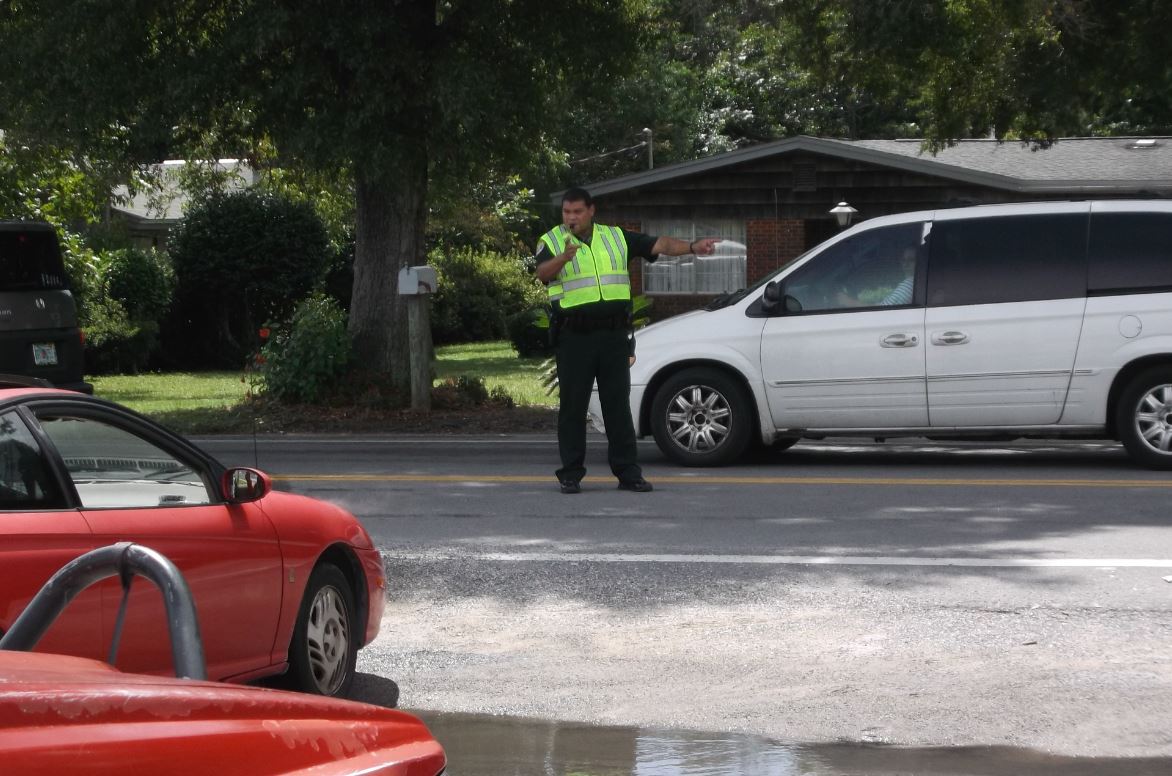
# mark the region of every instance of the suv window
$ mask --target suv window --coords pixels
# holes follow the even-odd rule
[[[48,230],[30,229],[5,230],[0,230],[0,291],[47,290],[67,288],[66,277],[54,233]]]
[[[923,221],[864,231],[829,247],[785,281],[785,293],[799,302],[802,312],[828,312],[860,307],[872,308],[908,305],[914,302],[913,290],[923,231]]]
[[[929,238],[930,250],[927,296],[929,306],[971,305],[1080,297],[1086,294],[1086,248],[1087,214],[1079,213],[1010,216],[938,221],[934,224]]]
[[[1100,294],[1133,291],[1172,291],[1172,213],[1116,213],[1095,213],[1091,218],[1088,288],[1090,292]]]

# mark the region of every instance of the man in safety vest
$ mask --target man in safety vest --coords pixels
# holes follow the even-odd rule
[[[652,490],[637,462],[635,433],[629,406],[630,367],[634,360],[631,330],[631,295],[628,264],[632,256],[653,262],[660,255],[713,254],[718,238],[705,238],[690,242],[666,236],[657,237],[594,223],[595,206],[588,191],[572,187],[562,197],[562,225],[542,234],[536,252],[536,275],[547,287],[553,311],[559,391],[558,441],[562,467],[555,471],[563,494],[581,493],[586,443],[585,417],[592,388],[596,380],[608,441],[608,461],[620,489],[644,493]]]

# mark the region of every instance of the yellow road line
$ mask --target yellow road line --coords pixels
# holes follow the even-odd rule
[[[1123,480],[1103,479],[975,479],[908,477],[785,477],[696,475],[665,477],[661,475],[654,478],[656,484],[807,485],[934,486],[1017,487],[1168,488],[1172,488],[1172,480],[1130,479]],[[275,480],[305,482],[403,482],[426,483],[552,483],[554,478],[547,476],[505,475],[356,474],[293,474],[274,476]],[[612,481],[611,477],[586,477],[585,483],[604,483]]]

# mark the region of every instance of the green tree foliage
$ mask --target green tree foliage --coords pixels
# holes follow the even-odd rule
[[[483,248],[500,252],[530,252],[529,237],[541,225],[533,216],[534,191],[523,185],[518,175],[506,175],[500,180],[488,179],[454,187],[435,187],[428,219],[428,243],[435,246]]]
[[[795,26],[802,45],[790,54],[800,64],[823,79],[829,71],[821,62],[854,60],[874,74],[881,95],[884,84],[895,84],[894,94],[905,94],[928,144],[938,147],[951,139],[994,134],[998,137],[1044,141],[1061,136],[1115,132],[1164,133],[1172,126],[1172,104],[1165,98],[1172,86],[1172,71],[1163,62],[1172,6],[1160,0],[856,0],[847,2],[796,0],[778,5],[785,21]]]
[[[323,278],[330,257],[326,230],[311,206],[262,192],[248,190],[230,193],[215,193],[189,207],[188,212],[172,234],[169,250],[177,281],[174,308],[166,329],[166,350],[186,366],[237,367],[256,346],[260,322],[287,319],[297,301],[304,298]]]
[[[0,218],[46,221],[57,228],[73,293],[79,308],[79,318],[84,328],[102,313],[87,308],[100,292],[101,272],[96,258],[78,231],[78,227],[98,220],[109,197],[108,179],[100,169],[80,163],[60,149],[51,146],[31,147],[15,142],[11,136],[0,133]]]
[[[552,94],[571,90],[587,101],[607,84],[611,73],[629,66],[638,27],[631,0],[403,0],[399,2],[307,3],[284,0],[160,0],[146,4],[116,0],[13,0],[0,8],[0,124],[31,143],[54,143],[131,165],[177,157],[250,156],[317,171],[345,170],[354,180],[356,222],[354,280],[349,328],[359,360],[405,390],[409,384],[406,308],[394,290],[399,267],[422,263],[429,179],[478,180],[494,169],[521,168],[550,147],[561,117],[550,111]]]
[[[628,76],[614,83],[603,104],[571,99],[563,109],[575,119],[563,135],[569,162],[559,168],[551,187],[591,181],[646,169],[643,126],[653,129],[656,165],[694,158],[796,134],[854,138],[921,137],[937,148],[952,139],[989,136],[1045,142],[1054,137],[1105,134],[1166,134],[1172,131],[1172,71],[1164,63],[1164,43],[1172,18],[1172,4],[1155,0],[709,0],[647,0],[646,44],[631,54],[636,65]]]
[[[96,222],[110,197],[112,179],[106,170],[73,157],[61,149],[51,146],[31,147],[23,145],[0,132],[0,217],[42,220],[59,227]]]
[[[561,135],[570,159],[557,183],[580,183],[647,169],[648,155],[643,128],[651,129],[656,166],[731,150],[745,145],[797,134],[849,137],[893,137],[919,134],[911,104],[911,84],[896,78],[892,66],[877,66],[849,51],[837,51],[823,43],[833,30],[808,8],[820,11],[842,3],[763,0],[648,0],[645,45],[630,53],[635,63],[632,73],[614,82],[601,102],[584,102],[570,94],[564,111],[575,118]]]

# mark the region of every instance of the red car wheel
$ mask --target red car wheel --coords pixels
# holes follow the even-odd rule
[[[310,577],[290,647],[288,679],[293,687],[302,691],[328,696],[345,697],[353,681],[359,637],[355,630],[356,623],[354,597],[346,577],[335,565],[323,564],[314,570]]]

